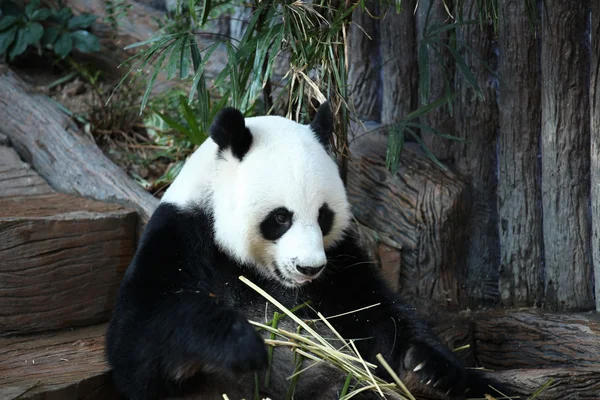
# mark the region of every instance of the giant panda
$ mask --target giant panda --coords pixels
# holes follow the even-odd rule
[[[176,397],[222,400],[225,393],[231,399],[254,398],[254,373],[264,374],[267,364],[267,350],[263,338],[247,320],[264,321],[273,311],[263,297],[238,279],[242,274],[289,308],[310,300],[312,308],[329,317],[376,304],[380,305],[329,320],[345,339],[362,339],[355,342],[363,358],[376,364],[375,357],[380,352],[403,379],[440,398],[463,395],[469,386],[479,391],[486,384],[466,371],[452,351],[445,347],[424,322],[384,283],[360,246],[351,224],[351,211],[338,168],[327,150],[334,123],[328,103],[323,103],[309,126],[278,116],[243,117],[240,111],[227,107],[217,115],[210,128],[210,137],[194,152],[163,197],[143,232],[136,254],[123,279],[107,334],[106,352],[115,385],[126,399],[143,400]],[[323,362],[303,372],[295,389],[294,399],[337,399],[346,376]],[[293,370],[292,351],[277,348],[273,359],[271,385],[260,389],[261,398],[284,399]],[[315,318],[307,306],[300,311],[302,318]],[[391,382],[390,377],[381,366],[375,372]]]

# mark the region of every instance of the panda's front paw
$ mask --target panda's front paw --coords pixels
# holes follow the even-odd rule
[[[403,356],[403,366],[406,373],[412,374],[422,383],[438,392],[448,395],[464,394],[466,382],[466,375],[463,366],[456,356],[448,349],[440,345],[433,345],[423,342],[412,342]]]
[[[224,351],[226,354],[226,368],[233,372],[238,373],[257,371],[266,368],[268,362],[267,353],[264,340],[250,323],[244,317],[240,316],[231,325],[226,333]]]

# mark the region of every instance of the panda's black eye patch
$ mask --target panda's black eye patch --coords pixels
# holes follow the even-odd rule
[[[326,202],[319,208],[318,222],[322,232],[323,236],[326,236],[330,231],[332,227],[334,218],[334,214],[332,210],[328,206]]]
[[[286,233],[291,228],[293,213],[284,207],[280,207],[271,211],[260,224],[261,233],[265,239],[273,241],[278,239]]]

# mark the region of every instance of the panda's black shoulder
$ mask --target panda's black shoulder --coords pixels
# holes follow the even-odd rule
[[[213,264],[216,248],[213,232],[213,220],[210,212],[199,207],[189,207],[185,208],[169,203],[161,203],[155,211],[146,226],[142,235],[135,255],[125,277],[125,282],[131,282],[139,287],[145,287],[147,292],[155,295],[157,290],[176,290],[189,282],[201,279],[203,275],[210,272],[200,268],[191,268],[191,266],[200,266],[208,268]]]

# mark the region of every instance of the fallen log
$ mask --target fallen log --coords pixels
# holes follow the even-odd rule
[[[473,319],[473,338],[476,356],[484,367],[497,370],[505,370],[518,368],[563,367],[591,367],[600,371],[600,317],[593,313],[552,313],[530,309],[513,311],[496,311],[474,314]]]
[[[476,312],[468,311],[457,313],[435,306],[431,300],[419,299],[411,302],[419,313],[429,321],[435,331],[450,348],[456,348],[469,344],[469,348],[458,353],[468,366],[478,366],[493,370],[531,369],[546,368],[589,368],[600,369],[600,315],[593,313],[558,313],[532,309],[493,310]]]
[[[500,382],[513,393],[520,394],[528,398],[543,387],[547,385],[535,399],[540,400],[580,400],[584,399],[595,400],[600,399],[600,368],[580,368],[574,369],[554,368],[552,369],[518,369],[506,371],[494,372],[486,372],[484,375]],[[500,398],[501,395],[495,391],[490,389],[490,395]]]
[[[20,160],[14,149],[0,145],[0,294],[0,336],[10,334],[49,330],[107,321],[113,305],[120,281],[135,250],[135,243],[137,214],[121,206],[54,192],[42,178],[25,163]]]
[[[39,400],[43,399],[66,400],[78,399],[83,400],[105,400],[118,399],[119,395],[113,385],[108,366],[105,361],[104,348],[104,335],[106,331],[106,324],[77,329],[8,338],[0,338],[0,399]]]
[[[125,172],[106,157],[96,145],[92,138],[83,134],[48,98],[34,91],[6,66],[0,64],[0,133],[6,134],[19,155],[27,162],[57,191],[91,198],[108,202],[115,202],[134,209],[140,214],[142,224],[147,221],[158,204],[158,200],[129,178]]]

